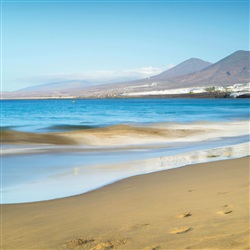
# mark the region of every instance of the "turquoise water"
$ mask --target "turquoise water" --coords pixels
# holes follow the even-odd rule
[[[1,168],[2,179],[1,186],[1,203],[18,203],[47,200],[69,196],[89,191],[120,179],[135,175],[160,170],[145,166],[136,166],[120,169],[104,167],[112,163],[114,167],[118,164],[146,159],[170,156],[203,150],[208,150],[218,147],[224,147],[249,142],[249,134],[240,136],[220,138],[211,140],[176,142],[166,141],[162,148],[152,148],[138,149],[134,148],[124,149],[114,147],[108,148],[89,148],[85,145],[62,146],[30,145],[2,145]],[[39,133],[46,132],[66,131],[122,124],[145,124],[167,122],[175,122],[182,123],[202,121],[233,121],[249,119],[249,100],[245,99],[110,99],[106,100],[77,100],[73,103],[69,100],[17,100],[1,102],[1,123],[2,129],[7,129]],[[182,166],[186,164],[185,159],[177,158],[172,167]],[[6,150],[11,153],[5,155]],[[19,150],[23,150],[20,154]]]
[[[107,100],[75,100],[74,104],[71,100],[6,100],[2,101],[2,107],[1,114],[2,122],[1,127],[8,129],[34,132],[63,131],[92,128],[120,124],[154,123],[157,122],[183,122],[206,121],[227,121],[237,119],[249,119],[249,99],[109,99]]]

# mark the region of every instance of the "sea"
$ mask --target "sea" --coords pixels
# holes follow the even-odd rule
[[[5,129],[12,129],[29,132],[53,132],[74,130],[122,124],[152,123],[163,122],[183,122],[206,121],[225,121],[237,119],[249,119],[249,99],[91,99],[89,100],[2,100],[1,114],[2,122],[1,127]]]
[[[229,148],[249,142],[249,133],[245,135],[221,137],[216,139],[191,142],[167,142],[162,147],[137,149],[136,147],[121,149],[114,147],[89,147],[85,145],[51,145],[7,144],[1,143],[1,204],[7,204],[33,202],[62,198],[87,192],[111,183],[131,176],[183,166],[197,162],[189,160],[192,155],[217,148]],[[250,114],[249,107],[250,99],[153,99],[79,99],[71,100],[67,99],[39,100],[1,100],[1,131],[15,131],[36,133],[63,132],[92,129],[124,124],[134,126],[149,126],[160,123],[183,124],[193,124],[203,122],[213,123],[222,122],[249,121]],[[159,164],[153,164],[153,159],[160,159]],[[146,159],[151,164],[144,164]],[[211,161],[216,160],[211,157]]]

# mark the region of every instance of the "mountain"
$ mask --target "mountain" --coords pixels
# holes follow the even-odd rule
[[[111,96],[114,95],[119,95],[125,93],[145,92],[159,90],[175,89],[180,88],[219,86],[230,86],[237,83],[246,83],[250,82],[249,77],[249,58],[250,52],[248,51],[239,50],[228,56],[213,64],[197,59],[192,58],[160,74],[147,79],[117,84],[99,86],[95,86],[95,88],[88,89],[86,94],[94,95],[94,93]],[[200,68],[200,71],[194,72]]]
[[[36,85],[34,86],[28,87],[18,90],[18,92],[34,92],[41,91],[45,92],[52,91],[67,91],[67,90],[83,88],[92,83],[88,81],[82,81],[73,80],[69,81],[62,81],[49,83]]]
[[[172,81],[176,83],[175,86],[183,87],[186,86],[190,87],[197,86],[204,86],[208,85],[219,86],[227,86],[238,83],[249,83],[250,64],[249,66],[250,55],[250,51],[246,51],[240,50],[213,64],[202,70],[198,72],[179,77],[172,78]]]
[[[249,83],[250,81],[249,77],[250,71],[249,63],[250,55],[249,51],[240,50],[228,56],[213,64],[196,58],[192,58],[183,62],[172,68],[157,75],[144,79],[133,81],[128,81],[120,83],[103,84],[99,85],[89,86],[88,81],[69,81],[45,84],[23,89],[18,91],[3,94],[1,98],[23,98],[36,97],[40,98],[53,97],[113,97],[128,93],[133,93],[149,91],[195,87],[224,86],[222,87],[230,86],[237,83]]]
[[[134,73],[130,74],[125,74],[121,73],[117,75],[104,76],[104,77],[99,76],[87,75],[85,79],[74,79],[63,81],[59,81],[41,84],[36,85],[28,87],[11,92],[2,93],[2,98],[13,98],[16,96],[23,98],[32,96],[35,97],[46,97],[46,96],[50,97],[54,96],[55,97],[65,97],[79,94],[83,91],[88,88],[96,88],[93,86],[98,85],[111,84],[119,82],[130,81],[134,81],[141,78],[140,74]]]
[[[112,93],[116,92],[115,89],[116,87],[118,92],[125,92],[125,93],[148,91],[161,90],[182,88],[212,86],[230,86],[237,83],[249,83],[250,81],[249,77],[250,69],[249,63],[250,61],[250,52],[248,51],[239,50],[215,63],[211,64],[197,72],[189,73],[188,74],[171,77],[170,76],[173,72],[181,74],[182,70],[184,71],[187,67],[191,71],[193,65],[188,63],[193,61],[195,67],[197,60],[200,62],[201,60],[197,59],[196,60],[190,59],[182,63],[171,69],[160,74],[147,79],[132,82],[121,85],[112,86]],[[185,66],[189,64],[190,67]],[[120,89],[121,86],[123,90]],[[204,65],[204,61],[202,61]]]
[[[76,90],[83,89],[90,84],[92,83],[88,81],[82,81],[72,80],[70,81],[62,81],[43,84],[36,85],[34,86],[28,87],[15,91],[6,93],[2,93],[2,97],[5,98],[13,98],[17,97],[21,98],[38,97],[50,97],[55,96],[53,97],[67,96],[73,89]]]
[[[164,80],[170,78],[176,77],[189,74],[200,71],[209,66],[213,64],[212,63],[204,61],[200,59],[196,58],[191,58],[166,71],[163,72],[155,76],[151,77],[152,80],[161,81],[159,80]]]
[[[27,87],[10,93],[6,93],[2,96],[4,97],[8,96],[13,97],[18,96],[24,98],[27,96],[35,96],[39,97],[50,96],[60,96],[77,95],[79,94],[84,95],[87,93],[94,94],[98,94],[98,92],[108,91],[107,88],[110,89],[116,88],[121,89],[131,86],[140,84],[144,85],[146,81],[149,82],[183,75],[195,72],[200,70],[212,64],[196,58],[191,58],[170,69],[150,78],[143,79],[118,83],[113,80],[115,79],[109,80],[114,83],[110,83],[102,84],[96,82],[84,80],[61,81],[43,84],[36,85],[31,87]]]
[[[120,94],[124,92],[133,91],[139,91],[143,90],[147,91],[149,87],[151,89],[159,84],[159,83],[164,82],[168,79],[172,79],[174,77],[182,76],[196,72],[201,70],[213,64],[212,63],[204,61],[200,59],[196,58],[191,58],[179,64],[174,67],[159,74],[151,77],[133,81],[129,81],[120,83],[108,84],[98,85],[84,89],[86,93],[92,95],[99,92],[102,94],[109,93],[113,94],[116,93]]]

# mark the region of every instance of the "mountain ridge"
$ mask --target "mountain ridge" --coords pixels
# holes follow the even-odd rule
[[[191,58],[179,64],[172,68],[152,77],[143,79],[118,83],[113,83],[90,86],[82,86],[83,81],[72,81],[63,81],[72,85],[60,90],[60,83],[54,83],[58,88],[51,89],[53,84],[48,83],[39,87],[44,89],[35,92],[36,86],[9,93],[3,93],[2,98],[14,97],[43,97],[47,96],[62,97],[72,96],[79,97],[96,97],[96,98],[108,96],[119,97],[126,93],[148,91],[162,90],[193,87],[220,86],[226,87],[238,83],[246,83],[250,82],[249,78],[250,70],[249,63],[250,51],[238,50],[224,58],[212,64],[212,63],[204,61],[198,58]],[[76,88],[71,88],[73,84]]]
[[[186,78],[182,77],[174,78],[175,82],[180,82],[184,83],[188,86],[199,83],[201,87],[209,84],[217,86],[228,86],[237,83],[244,83],[249,82],[249,65],[250,51],[239,50],[211,65],[198,72],[184,76]]]

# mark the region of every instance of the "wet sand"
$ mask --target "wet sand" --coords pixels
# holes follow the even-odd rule
[[[7,205],[2,205],[2,249],[156,249],[249,249],[249,156],[245,158],[193,165],[180,168],[132,177],[91,192],[73,197],[43,202]]]

